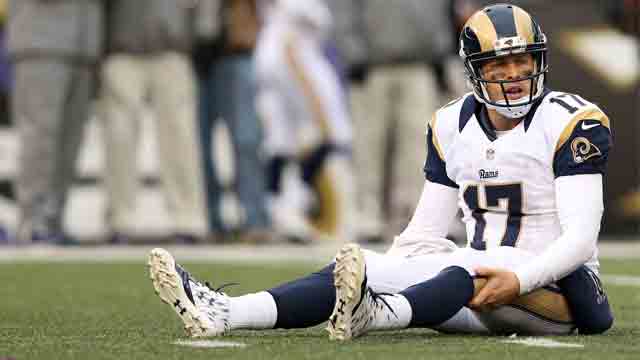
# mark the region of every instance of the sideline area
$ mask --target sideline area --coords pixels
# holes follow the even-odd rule
[[[20,247],[0,247],[0,263],[21,262],[105,262],[121,261],[126,262],[146,261],[147,254],[152,248],[160,246],[166,248],[178,259],[183,262],[247,262],[254,263],[278,261],[285,262],[325,263],[331,260],[342,244],[330,242],[304,246],[300,245],[276,244],[259,246],[253,245],[195,245],[191,246],[177,245],[140,245],[60,247],[43,245]],[[622,240],[608,239],[599,243],[599,255],[601,259],[640,259],[640,239],[632,240]],[[389,245],[384,243],[374,245],[362,245],[366,248],[383,253]]]

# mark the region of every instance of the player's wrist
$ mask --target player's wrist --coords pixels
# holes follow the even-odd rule
[[[523,295],[529,293],[534,289],[533,285],[533,280],[531,276],[530,277],[530,272],[526,271],[526,269],[517,269],[513,272],[518,283],[519,289],[519,295]]]

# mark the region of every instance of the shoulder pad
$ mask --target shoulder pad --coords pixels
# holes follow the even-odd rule
[[[434,145],[443,159],[447,147],[452,141],[456,134],[460,132],[460,123],[462,114],[464,111],[465,105],[470,96],[474,101],[472,93],[467,94],[448,103],[436,111],[428,125],[433,131]]]
[[[547,110],[543,115],[548,129],[550,129],[554,156],[554,172],[556,177],[568,175],[596,173],[604,174],[609,151],[612,145],[611,127],[609,118],[598,106],[574,94],[558,93],[559,95],[552,94],[548,101]]]

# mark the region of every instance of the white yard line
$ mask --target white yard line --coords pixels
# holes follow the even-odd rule
[[[546,338],[540,337],[528,337],[524,338],[510,338],[501,342],[511,344],[517,344],[521,345],[537,347],[554,348],[584,348],[584,344],[573,343],[569,343],[561,342]]]
[[[243,348],[248,345],[244,343],[225,341],[215,340],[178,340],[172,344],[192,347],[201,348],[213,348],[230,347]]]
[[[606,274],[602,275],[602,279],[605,284],[610,284],[624,286],[640,287],[640,277],[636,276]]]

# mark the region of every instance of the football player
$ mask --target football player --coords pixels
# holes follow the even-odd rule
[[[425,166],[426,182],[414,216],[386,254],[376,254],[349,243],[340,250],[334,263],[316,273],[265,291],[233,298],[203,285],[176,264],[170,254],[160,248],[152,251],[149,261],[153,283],[160,297],[175,309],[191,336],[218,335],[236,328],[293,328],[311,326],[327,320],[331,339],[348,340],[373,330],[427,327],[449,332],[544,334],[568,334],[577,328],[581,334],[602,333],[611,327],[614,319],[598,276],[597,241],[603,209],[603,177],[611,143],[610,120],[596,105],[575,94],[552,91],[545,87],[547,40],[536,21],[525,11],[513,5],[497,4],[478,11],[466,23],[460,37],[461,53],[473,91],[437,111],[427,128],[428,157]],[[469,242],[467,248],[459,248],[443,237],[459,206],[463,209]]]
[[[303,241],[326,237],[339,238],[343,241],[353,240],[353,234],[355,203],[353,185],[353,171],[350,161],[352,134],[349,115],[341,96],[342,92],[338,75],[324,53],[324,47],[332,26],[331,14],[323,1],[278,0],[264,10],[265,25],[259,36],[255,56],[256,70],[258,86],[257,107],[265,129],[265,140],[264,145],[268,158],[268,191],[273,195],[269,204],[274,229],[289,239]],[[302,180],[299,201],[289,187],[283,184],[288,167],[299,166]],[[317,220],[313,227],[306,217],[315,198],[318,212]],[[314,195],[310,194],[306,189],[313,189]]]

